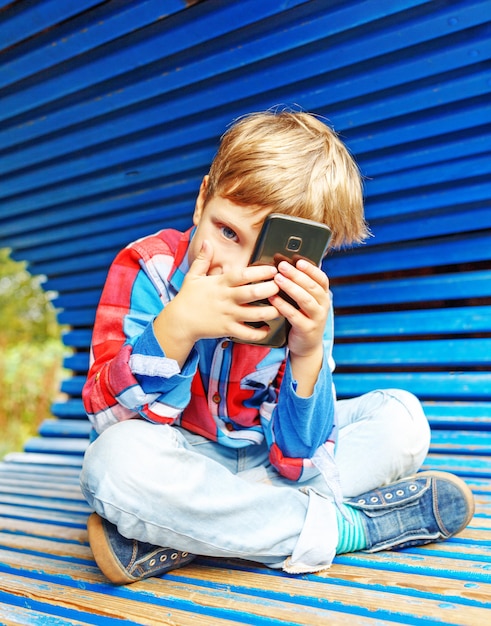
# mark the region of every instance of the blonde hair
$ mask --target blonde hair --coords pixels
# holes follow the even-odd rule
[[[220,146],[211,166],[204,204],[213,196],[221,196],[238,205],[262,208],[269,208],[274,212],[312,219],[324,223],[330,227],[333,233],[331,246],[338,247],[363,241],[369,234],[364,218],[362,184],[358,167],[345,146],[333,131],[312,114],[286,111],[269,111],[247,115],[241,118],[223,134]]]

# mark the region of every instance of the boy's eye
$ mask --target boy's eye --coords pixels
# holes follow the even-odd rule
[[[222,234],[226,239],[238,241],[238,239],[237,235],[234,230],[233,230],[227,226],[223,225],[222,224],[221,229]]]

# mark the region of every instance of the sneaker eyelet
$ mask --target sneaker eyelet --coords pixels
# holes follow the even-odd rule
[[[409,486],[409,490],[413,492],[416,491],[417,491],[418,487],[416,486],[418,485],[412,484]]]
[[[369,500],[373,503],[375,503],[379,501],[378,497],[374,496]]]
[[[182,552],[182,557],[187,557],[189,553],[187,552]]]
[[[167,560],[167,556],[166,554],[162,554],[159,559],[161,563],[162,562],[165,562]]]
[[[155,559],[151,559],[149,562],[149,566],[152,567],[154,567],[156,563],[156,560]]]
[[[388,492],[385,496],[385,498],[388,500],[392,499],[393,495],[393,494],[389,492],[389,494]]]
[[[405,495],[404,494],[404,490],[400,489],[396,491],[396,495],[401,496]]]
[[[178,553],[173,553],[171,556],[171,558],[172,560],[176,560],[178,557]]]
[[[357,503],[361,505],[365,504],[366,502],[366,500],[364,499],[359,499]]]

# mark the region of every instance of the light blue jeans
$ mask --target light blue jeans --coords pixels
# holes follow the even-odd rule
[[[225,447],[176,427],[157,425],[141,420],[129,420],[111,426],[90,445],[85,456],[81,478],[81,486],[86,499],[96,512],[116,525],[123,536],[200,555],[249,559],[294,573],[317,571],[329,567],[334,557],[338,536],[335,507],[329,489],[321,476],[305,483],[294,483],[278,475],[269,464],[267,446],[251,446],[237,450]],[[420,467],[428,451],[430,430],[419,401],[405,390],[377,390],[356,398],[337,402],[339,433],[336,457],[344,497],[352,497],[416,472]]]

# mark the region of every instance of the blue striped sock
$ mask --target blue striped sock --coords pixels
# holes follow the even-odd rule
[[[362,550],[368,546],[364,525],[362,519],[363,513],[355,509],[348,505],[342,505],[343,513],[336,507],[336,512],[339,536],[338,543],[336,550],[336,554],[348,553]]]

